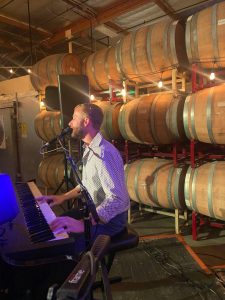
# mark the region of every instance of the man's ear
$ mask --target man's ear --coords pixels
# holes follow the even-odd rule
[[[90,118],[86,117],[84,119],[84,124],[85,126],[89,125],[90,121],[91,121]]]

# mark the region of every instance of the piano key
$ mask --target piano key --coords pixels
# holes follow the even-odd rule
[[[50,240],[56,238],[50,229],[49,224],[55,217],[55,215],[50,208],[47,203],[40,206],[35,199],[28,184],[26,183],[20,183],[16,184],[16,188],[21,205],[23,209],[25,221],[30,238],[33,243],[37,242]],[[48,221],[46,220],[46,216],[48,217]],[[43,213],[44,210],[44,215]]]

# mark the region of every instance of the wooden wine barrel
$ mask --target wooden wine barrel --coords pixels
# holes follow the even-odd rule
[[[184,192],[184,185],[186,170],[187,170],[186,166],[177,168],[174,168],[172,161],[161,159],[151,159],[147,158],[132,162],[132,163],[125,166],[125,173],[126,183],[129,195],[131,199],[139,203],[151,206],[162,207],[172,209],[178,208],[179,209],[185,209]]]
[[[184,136],[183,121],[179,114],[181,111],[184,104],[185,96],[179,96],[179,99],[171,93],[154,93],[156,94],[145,95],[130,101],[121,107],[119,115],[119,128],[124,139],[130,140],[137,143],[156,144],[170,144],[178,140],[183,140]],[[180,105],[177,101],[181,101]]]
[[[3,142],[4,140],[4,130],[3,125],[0,119],[0,147]]]
[[[172,134],[178,142],[179,141],[184,141],[187,139],[185,133],[183,121],[183,113],[186,96],[184,95],[185,94],[181,95],[177,94],[179,95],[173,95],[173,100],[170,105],[167,111],[166,116],[166,123]]]
[[[107,90],[109,87],[109,80],[118,81],[121,79],[121,78],[116,66],[115,51],[114,47],[109,47],[96,52],[92,54],[84,61],[83,68],[83,74],[87,75],[89,79],[90,86],[95,90],[97,91],[102,90]]]
[[[61,126],[61,114],[59,111],[55,111],[55,112],[43,110],[38,114],[36,116],[34,120],[34,126],[36,134],[43,140],[45,141],[49,141],[55,137],[55,136],[60,134],[62,129]]]
[[[205,68],[225,68],[225,49],[224,45],[225,35],[225,2],[223,1],[205,9],[189,17],[186,24],[186,31],[185,36],[187,53],[189,61],[189,63],[197,63]]]
[[[122,136],[120,132],[119,127],[118,121],[119,113],[122,103],[111,103],[108,101],[96,101],[94,104],[101,108],[102,111],[104,116],[103,121],[101,128],[101,131],[104,137],[108,140],[117,140],[122,139]]]
[[[223,220],[225,220],[225,171],[225,161],[215,161],[206,163],[197,168],[193,168],[189,167],[186,175],[185,184],[185,201],[188,208],[204,215]]]
[[[61,184],[65,174],[64,156],[62,153],[58,153],[47,157],[43,159],[39,165],[38,170],[38,177],[43,183],[47,188],[54,189],[56,190],[60,185]],[[66,184],[64,183],[60,189],[62,192],[66,190]],[[71,169],[68,165],[68,177],[71,178]]]
[[[81,66],[79,58],[73,54],[65,53],[63,54],[56,54],[48,56],[39,61],[33,66],[31,75],[31,81],[34,88],[39,91],[45,91],[46,86],[58,86],[58,81],[57,76],[60,74],[68,75],[79,74],[81,73]]]
[[[121,73],[122,78],[126,78],[138,82],[143,82],[158,81],[162,75],[162,79],[170,78],[172,74],[171,68],[177,68],[187,64],[187,55],[185,49],[185,36],[183,28],[179,21],[163,21],[143,27],[128,34],[119,41],[116,47],[116,60],[119,72]]]
[[[185,132],[188,138],[197,140],[202,142],[216,144],[225,144],[225,101],[224,97],[225,93],[225,85],[221,85],[210,88],[204,89],[198,92],[188,96],[185,101],[183,116]]]

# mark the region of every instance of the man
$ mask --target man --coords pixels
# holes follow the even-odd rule
[[[73,117],[69,124],[72,129],[72,137],[82,139],[84,143],[83,163],[82,182],[90,194],[95,204],[100,221],[97,225],[91,215],[92,228],[91,226],[91,241],[92,243],[99,234],[106,234],[112,236],[120,232],[126,226],[127,212],[129,205],[129,197],[126,189],[123,165],[123,162],[119,153],[113,145],[104,139],[99,131],[103,118],[102,110],[94,104],[82,104],[75,107]],[[30,268],[24,272],[23,270],[12,275],[13,282],[16,282],[9,291],[12,295],[12,299],[24,300],[29,291],[30,299],[39,300],[46,299],[47,292],[50,286],[54,284],[61,285],[75,266],[75,261],[66,260]],[[75,256],[86,249],[84,234],[84,221],[70,216],[69,215],[57,217],[50,225],[53,231],[59,230],[75,234],[74,251]],[[81,196],[80,187],[78,186],[72,190],[62,195],[43,196],[38,200],[49,202],[52,206],[60,204],[69,199]],[[20,283],[21,277],[23,281]]]
[[[100,221],[97,225],[95,221],[91,215],[92,228],[91,233],[92,237],[92,241],[100,234],[106,234],[112,236],[120,232],[126,226],[127,218],[127,211],[129,207],[129,196],[126,187],[124,173],[123,162],[119,152],[112,144],[105,140],[99,131],[103,118],[103,114],[100,108],[93,104],[81,104],[75,107],[73,117],[69,124],[72,130],[71,137],[81,139],[84,143],[82,182],[93,199]],[[49,225],[54,232],[58,230],[72,233],[84,233],[84,221],[68,216],[62,216],[57,218]],[[80,196],[80,187],[76,186],[74,189],[62,195],[46,196],[42,197],[45,201],[49,202],[51,206],[61,204],[65,201]],[[82,251],[84,246],[80,246],[76,251]]]

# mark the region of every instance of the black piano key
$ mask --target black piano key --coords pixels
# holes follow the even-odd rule
[[[51,230],[38,204],[33,196],[33,195],[27,183],[18,183],[20,184],[16,184],[16,188],[18,196],[20,201],[24,216],[26,225],[28,230],[31,242],[35,243],[40,242],[46,241],[54,238],[54,235]]]
[[[37,242],[46,241],[54,238],[54,236],[51,232],[44,230],[46,231],[42,231],[38,233],[32,234],[30,237],[32,242]]]
[[[34,224],[30,224],[26,223],[28,227],[29,232],[37,232],[45,229],[46,231],[46,225],[44,225],[40,223]]]

